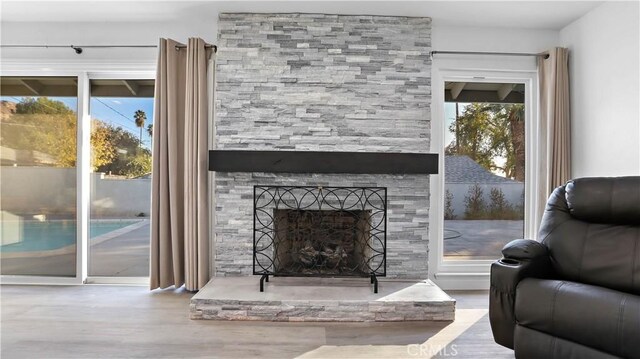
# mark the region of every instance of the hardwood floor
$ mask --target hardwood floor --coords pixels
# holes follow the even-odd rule
[[[145,287],[123,286],[14,286],[2,285],[0,289],[1,310],[0,341],[2,358],[222,358],[409,358],[446,357],[469,358],[513,358],[513,352],[493,343],[488,321],[488,300],[486,291],[463,292],[457,291],[447,292],[458,300],[456,318],[453,323],[283,323],[196,321],[188,319],[189,299],[193,294],[185,291],[148,291]]]

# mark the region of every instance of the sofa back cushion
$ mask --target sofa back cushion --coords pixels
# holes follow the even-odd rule
[[[539,234],[541,240],[549,249],[554,268],[561,278],[573,281],[591,284],[636,294],[640,294],[640,177],[620,177],[618,178],[585,178],[573,180],[554,190],[547,203]]]

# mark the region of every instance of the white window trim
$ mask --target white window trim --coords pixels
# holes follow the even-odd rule
[[[91,121],[89,104],[90,100],[90,79],[155,79],[156,62],[117,62],[113,63],[99,62],[60,62],[21,60],[3,60],[0,76],[31,76],[74,77],[78,78],[77,139],[78,146],[77,157],[77,202],[77,222],[76,273],[75,277],[63,276],[0,275],[0,284],[49,285],[111,284],[148,285],[149,277],[116,277],[88,276],[88,228],[90,216],[90,135]]]
[[[521,83],[525,85],[525,116],[528,120],[525,125],[526,146],[525,183],[525,209],[524,237],[534,239],[539,221],[535,194],[538,186],[535,170],[538,166],[537,154],[534,149],[537,142],[538,126],[538,82],[537,71],[503,71],[480,69],[434,68],[432,80],[432,91],[431,152],[438,154],[440,159],[438,174],[431,176],[430,187],[431,196],[429,258],[429,278],[444,289],[489,289],[490,264],[495,260],[444,260],[443,252],[444,204],[444,137],[446,129],[444,125],[444,81],[508,83]],[[500,258],[500,253],[496,253],[496,259]]]

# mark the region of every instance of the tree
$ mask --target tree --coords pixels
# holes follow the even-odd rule
[[[465,219],[470,220],[484,219],[487,207],[484,198],[484,192],[482,188],[477,183],[467,189],[468,191],[464,198],[465,208]]]
[[[150,137],[153,137],[153,124],[149,124],[147,127],[147,132]]]
[[[456,219],[456,215],[454,214],[453,203],[453,195],[447,188],[445,191],[445,202],[444,219],[447,220],[452,220]]]
[[[151,160],[151,153],[149,149],[139,146],[139,140],[130,132],[125,130],[121,127],[108,126],[109,132],[110,140],[116,152],[115,158],[109,163],[98,167],[98,171],[120,176],[125,176],[129,178],[140,176],[150,172]]]
[[[2,140],[3,146],[17,150],[29,155],[21,160],[27,163],[53,164],[58,167],[75,167],[77,155],[77,114],[63,102],[44,97],[26,97],[15,105],[16,112],[2,121]],[[91,133],[92,155],[92,162],[94,167],[108,162],[113,159],[115,152],[108,138],[106,124],[98,120],[94,120]],[[52,158],[49,162],[43,162],[43,156]]]
[[[505,136],[505,125],[496,121],[489,105],[477,103],[472,103],[465,108],[461,116],[458,117],[456,124],[452,124],[448,130],[456,135],[458,143],[454,140],[445,150],[446,154],[453,154],[469,156],[473,160],[489,170],[494,170],[499,167],[493,162],[495,157],[502,155],[503,150],[501,145],[502,141]]]
[[[54,165],[60,167],[75,167],[77,154],[77,114],[62,102],[43,97],[36,98],[25,98],[15,105],[15,113],[2,118],[0,134],[3,146],[20,151],[19,163],[31,163],[45,165]],[[136,138],[134,134],[119,127],[112,126],[95,118],[92,122],[91,135],[91,164],[94,170],[131,178],[146,174],[151,171],[151,153],[149,149],[141,147],[140,138]],[[146,119],[145,113],[141,111],[141,122]]]
[[[74,114],[75,112],[62,102],[56,100],[52,100],[46,97],[39,97],[35,98],[31,97],[26,97],[16,104],[16,114],[47,114],[51,115],[56,114],[61,114],[65,115]]]
[[[92,167],[95,171],[99,167],[113,162],[117,155],[115,147],[112,142],[111,129],[107,124],[99,120],[95,119],[92,121],[91,142],[92,147],[91,156],[92,154],[91,163]]]
[[[134,117],[135,123],[138,128],[140,128],[140,134],[139,141],[141,147],[142,145],[142,133],[146,119],[147,119],[146,114],[145,112],[141,110],[137,110],[134,115]]]
[[[463,112],[450,127],[449,131],[455,134],[455,139],[445,148],[445,155],[466,155],[488,170],[492,171],[499,170],[505,173],[506,177],[524,181],[525,152],[524,143],[525,138],[524,129],[524,106],[520,104],[497,104],[473,103],[465,107]],[[500,167],[494,160],[501,157],[505,159],[505,164]]]
[[[512,146],[512,154],[513,163],[509,165],[513,167],[513,178],[518,181],[524,181],[525,177],[525,125],[524,118],[525,120],[524,105],[522,104],[511,104],[506,106],[506,116],[510,126]]]
[[[129,159],[126,165],[126,173],[129,178],[138,177],[145,175],[151,172],[152,166],[151,156],[148,152],[140,151],[133,156]]]

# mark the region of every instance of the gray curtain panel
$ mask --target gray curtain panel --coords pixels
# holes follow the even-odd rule
[[[178,49],[179,42],[168,39],[160,39],[155,92],[152,186],[150,277],[150,289],[185,286],[187,290],[197,290],[206,284],[209,278],[207,157],[208,111],[209,100],[207,67],[211,50],[206,49],[203,39],[190,38],[186,48]]]
[[[570,106],[568,60],[569,54],[567,48],[554,48],[548,52],[549,58],[538,57],[538,62],[540,93],[540,115],[538,147],[539,165],[538,173],[540,184],[538,203],[540,203],[537,223],[539,223],[547,199],[553,189],[563,184],[571,178],[571,159]]]

